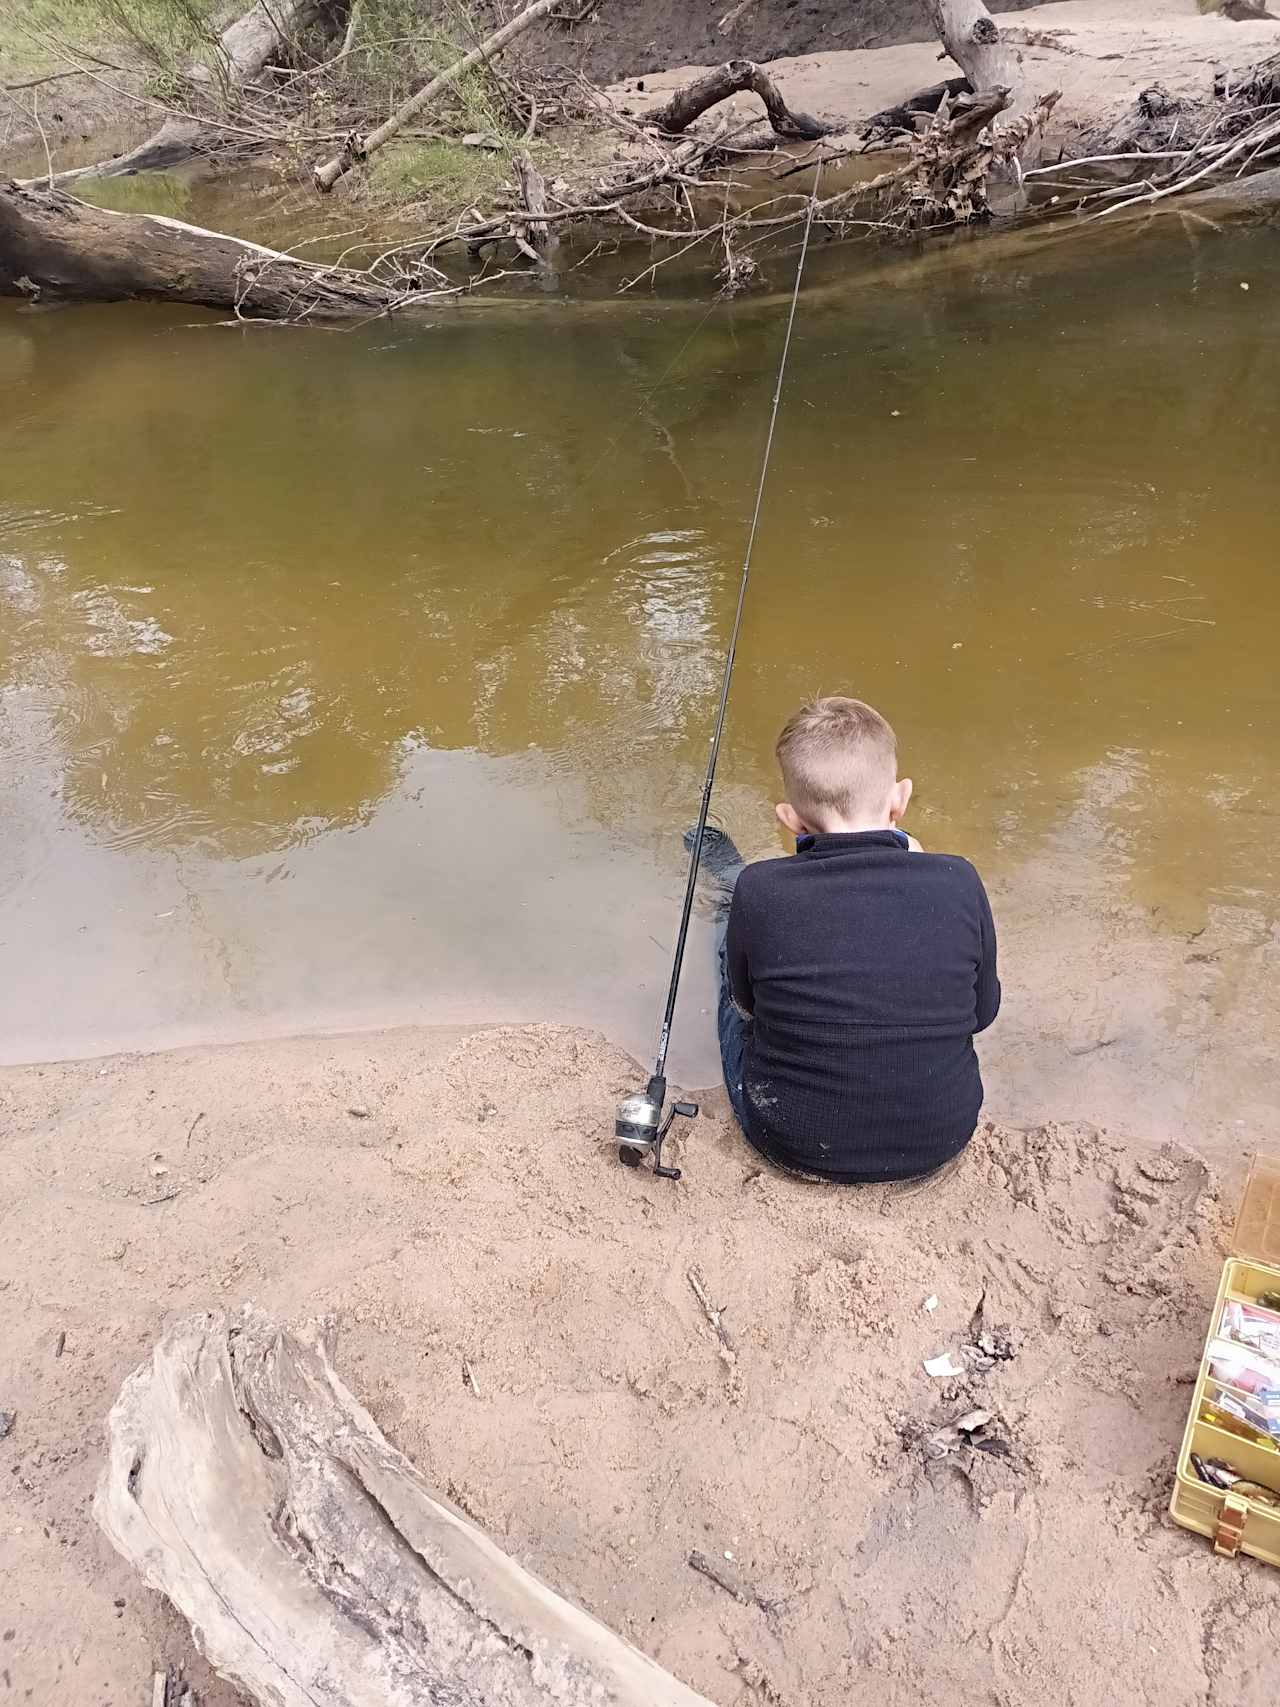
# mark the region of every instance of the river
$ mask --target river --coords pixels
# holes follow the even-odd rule
[[[121,306],[43,313],[0,304],[0,1059],[14,1061],[398,1022],[552,1019],[598,1026],[642,1056],[652,1043],[683,880],[679,833],[695,805],[781,336],[788,262],[769,263],[774,296],[713,307],[686,295],[460,305],[420,323],[330,331],[225,326],[203,311]],[[774,853],[772,738],[807,692],[853,690],[891,716],[917,793],[910,824],[927,846],[965,852],[987,876],[1001,926],[1007,1009],[984,1049],[991,1105],[1011,1119],[1078,1118],[1238,1151],[1275,1126],[1280,1092],[1269,1036],[1276,1019],[1277,458],[1280,392],[1274,233],[1218,234],[1175,217],[1137,231],[1022,244],[1001,238],[891,264],[818,253],[801,306],[729,722],[716,810],[751,855]],[[672,1064],[687,1083],[714,1076],[708,926],[697,923]]]

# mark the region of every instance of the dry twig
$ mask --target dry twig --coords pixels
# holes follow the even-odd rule
[[[711,1304],[703,1282],[696,1268],[688,1270],[687,1278],[708,1322],[716,1336],[720,1346],[719,1355],[728,1366],[733,1367],[737,1362],[737,1355],[729,1335],[723,1324],[723,1310],[714,1308]]]
[[[689,1552],[687,1563],[691,1568],[711,1581],[741,1605],[757,1607],[768,1615],[777,1611],[782,1603],[765,1597],[741,1579],[736,1572],[729,1569],[717,1559],[699,1550]]]

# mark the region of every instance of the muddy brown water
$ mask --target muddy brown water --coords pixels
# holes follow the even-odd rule
[[[304,1030],[422,1021],[554,1018],[597,1025],[642,1056],[650,1048],[683,879],[679,833],[695,806],[782,326],[780,303],[544,301],[339,332],[229,328],[201,311],[134,306],[37,313],[0,309],[0,1058],[13,1061]],[[911,825],[928,846],[965,852],[988,876],[1002,930],[1007,1010],[983,1049],[992,1105],[1013,1118],[1079,1117],[1237,1151],[1271,1135],[1280,1099],[1275,1062],[1277,629],[1274,514],[1280,417],[1276,236],[1217,234],[1172,221],[1075,245],[974,246],[890,268],[819,254],[800,316],[728,729],[716,807],[750,855],[773,853],[771,740],[788,710],[813,689],[857,691],[892,716],[917,790]],[[687,1083],[714,1076],[707,924],[698,922],[672,1059]]]

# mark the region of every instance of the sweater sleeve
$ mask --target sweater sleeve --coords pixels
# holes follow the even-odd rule
[[[739,878],[731,904],[726,937],[726,962],[730,994],[737,1007],[749,1017],[754,1011],[754,999],[749,967],[748,934],[743,882]]]
[[[990,903],[980,877],[975,872],[980,931],[980,958],[976,976],[976,1031],[983,1031],[993,1022],[999,1012],[1001,1001],[1001,988],[997,968],[997,939]]]

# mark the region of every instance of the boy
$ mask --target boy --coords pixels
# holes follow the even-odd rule
[[[706,860],[732,898],[721,955],[720,1036],[726,1084],[735,1113],[751,1145],[782,1168],[841,1183],[895,1181],[935,1172],[960,1153],[973,1135],[984,1094],[972,1037],[995,1020],[1000,1001],[994,925],[986,893],[974,867],[958,856],[925,854],[899,826],[911,797],[912,781],[898,778],[895,733],[880,714],[856,698],[823,697],[806,704],[789,719],[776,745],[786,798],[775,810],[781,823],[796,839],[796,856],[742,866],[728,837],[713,836]]]

